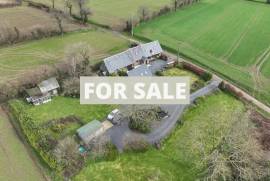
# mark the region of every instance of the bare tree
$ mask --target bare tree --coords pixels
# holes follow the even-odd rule
[[[68,66],[69,71],[68,71],[70,76],[74,77],[78,77],[82,75],[86,75],[90,74],[91,69],[89,65],[90,54],[91,50],[87,43],[82,43],[82,42],[73,45],[67,48],[65,55],[65,62]]]
[[[62,18],[60,14],[59,13],[55,13],[54,17],[55,17],[57,23],[59,28],[60,33],[63,37],[64,30],[63,29]]]
[[[91,13],[90,9],[87,7],[87,4],[88,0],[76,0],[78,4],[80,13],[80,17],[83,22],[86,23],[88,21],[88,17]]]
[[[175,11],[177,11],[178,6],[179,2],[179,0],[172,0],[172,3]]]
[[[216,147],[209,156],[206,157],[207,162],[208,166],[208,170],[206,180],[233,180],[231,179],[240,180],[249,180],[249,181],[261,179],[268,175],[269,177],[269,169],[264,165],[265,163],[263,159],[263,153],[261,148],[257,141],[252,134],[252,127],[247,113],[236,112],[233,116],[233,123],[228,132],[223,138],[221,142]]]
[[[65,0],[65,5],[69,10],[69,15],[72,16],[72,6],[73,8],[72,0]]]
[[[87,23],[88,19],[88,16],[92,14],[89,8],[84,8],[80,11],[81,15],[81,16],[83,23]]]
[[[55,6],[55,0],[51,0],[52,4],[52,7],[54,10]]]
[[[73,175],[77,172],[78,172],[80,168],[82,168],[84,162],[83,157],[79,154],[78,149],[78,145],[72,137],[67,137],[59,142],[54,151],[54,155],[56,156],[58,164],[61,165],[64,171],[65,176],[67,176],[69,177]]]
[[[140,17],[140,21],[142,22],[147,20],[149,17],[150,13],[148,8],[143,6],[139,8],[138,13]]]

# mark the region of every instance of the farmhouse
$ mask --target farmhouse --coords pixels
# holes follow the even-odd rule
[[[136,77],[141,76],[153,76],[152,72],[150,68],[150,65],[142,64],[144,65],[140,65],[131,70],[127,72],[128,76],[136,76],[134,77],[138,76]]]
[[[125,51],[112,56],[104,59],[104,62],[101,67],[101,70],[104,75],[115,73],[120,70],[124,68],[127,68],[128,70],[132,70],[135,66],[143,64],[148,64],[160,56],[163,51],[158,41],[154,41],[152,42],[138,45],[138,46],[131,48]]]
[[[36,87],[31,89],[27,89],[26,91],[27,95],[27,99],[26,97],[27,102],[31,103],[34,105],[38,105],[46,103],[51,101],[51,97],[54,96],[56,96],[58,93],[58,88],[60,87],[58,81],[55,79],[57,78],[50,78],[50,79],[43,81]]]
[[[101,123],[101,122],[97,120],[94,120],[89,123],[78,129],[77,132],[78,137],[81,139],[84,144],[84,145],[88,146],[91,141],[95,138],[101,135],[107,130],[112,127],[112,125],[109,121],[105,121]]]

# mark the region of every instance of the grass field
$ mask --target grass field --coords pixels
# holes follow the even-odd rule
[[[152,21],[141,25],[135,30],[135,34],[139,37],[155,40],[157,39],[170,50],[176,52],[179,48],[181,54],[191,59],[195,62],[205,66],[221,74],[225,77],[235,82],[261,99],[270,104],[270,33],[268,30],[270,27],[270,13],[269,15],[270,6],[266,4],[253,2],[242,0],[228,0],[224,1],[210,0],[204,0],[199,3],[178,11],[158,18]]]
[[[34,32],[38,30],[38,29],[43,31],[44,32],[58,32],[59,28],[56,19],[50,14],[46,12],[36,9],[28,7],[20,6],[21,7],[17,6],[19,7],[5,8],[0,9],[0,34],[3,34],[0,37],[0,42],[3,38],[2,36],[8,36],[8,34],[15,34],[15,29],[14,31],[15,26],[18,29],[20,38],[32,36],[32,32]],[[62,22],[64,31],[73,31],[78,29],[82,27],[73,23],[69,20],[68,20],[64,18]]]
[[[18,180],[39,181],[44,180],[41,174],[36,166],[33,162],[26,150],[26,149],[17,136],[14,129],[13,128],[9,121],[3,116],[2,117],[1,109],[0,107],[0,180],[8,180],[10,181],[14,180]]]
[[[88,4],[88,6],[92,11],[94,13],[90,16],[90,20],[97,23],[110,26],[111,27],[115,27],[124,25],[126,20],[129,20],[132,16],[134,19],[138,17],[138,11],[140,7],[144,7],[148,8],[150,12],[157,11],[162,7],[166,5],[172,6],[171,5],[171,0],[90,0]],[[56,4],[55,6],[56,8],[61,9],[67,11],[67,10],[64,5],[63,0],[56,0]],[[44,3],[50,6],[52,6],[52,4],[50,0],[34,0],[35,2]],[[73,10],[75,14],[78,14],[78,11],[77,4],[74,4]]]
[[[69,46],[80,42],[87,43],[90,47],[92,53],[91,58],[90,56],[91,61],[95,61],[126,48],[128,47],[128,42],[113,35],[113,34],[97,30],[91,30],[84,32],[76,32],[67,34],[62,37],[55,37],[34,41],[27,42],[4,48],[0,48],[0,84],[12,80],[16,79],[21,76],[30,71],[35,70],[33,69],[45,65],[52,65],[62,60],[65,52]]]
[[[10,105],[15,106],[23,106],[23,110],[31,116],[36,122],[36,123],[40,124],[44,123],[53,119],[57,119],[73,115],[81,119],[85,123],[87,123],[95,119],[100,120],[102,121],[114,108],[116,106],[104,105],[80,105],[80,103],[79,99],[63,97],[59,96],[54,98],[53,99],[53,100],[49,103],[39,106],[34,106],[20,100],[14,100],[10,101]]]
[[[16,4],[16,0],[0,0],[0,6],[3,5],[5,5]]]
[[[213,131],[217,134],[230,126],[230,119],[235,109],[245,110],[242,103],[234,98],[224,93],[220,92],[200,100],[197,105],[191,108],[185,113],[183,119],[185,124],[181,127],[179,126],[170,137],[170,138],[166,140],[161,150],[152,149],[144,153],[125,153],[120,155],[115,161],[92,163],[82,171],[74,180],[77,181],[87,180],[90,178],[97,181],[109,180],[113,181],[138,180],[188,180],[192,181],[198,179],[199,175],[203,168],[200,155],[197,148],[194,146],[199,139],[205,140],[206,148],[209,152],[210,147],[218,144],[220,140],[212,141],[209,131]],[[219,124],[215,124],[214,120],[218,120]],[[199,132],[202,136],[197,136]]]

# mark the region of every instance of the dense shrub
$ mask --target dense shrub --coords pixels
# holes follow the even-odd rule
[[[47,151],[51,148],[54,147],[55,141],[50,137],[44,138],[44,135],[46,135],[46,131],[45,133],[44,130],[39,127],[29,114],[25,112],[22,105],[18,104],[14,101],[10,107],[10,108],[12,112],[15,117],[19,122],[21,127],[29,142],[35,149],[37,152],[42,158],[49,166],[49,167],[58,171],[62,171],[62,167],[58,164],[57,165],[57,161],[55,157],[51,152],[52,151]],[[48,144],[52,144],[53,145],[48,145]]]
[[[208,81],[212,79],[212,74],[208,72],[204,72],[201,76],[201,77],[204,81]]]
[[[156,72],[156,75],[159,76],[163,76],[162,70],[161,72],[160,70]]]
[[[127,76],[127,70],[126,69],[122,69],[118,71],[118,75],[121,76]]]
[[[104,134],[96,138],[91,142],[89,146],[90,150],[90,158],[96,161],[101,161],[105,160],[110,161],[115,160],[118,155],[118,152],[115,146],[111,143],[109,138],[108,135]]]
[[[144,119],[138,119],[130,118],[129,126],[130,128],[138,131],[143,133],[147,133],[150,132],[151,128],[151,126],[150,121],[148,121]]]
[[[57,140],[50,135],[48,134],[44,134],[40,139],[38,142],[39,149],[44,150],[46,152],[48,152],[54,149],[57,144]]]
[[[79,78],[78,78],[74,77],[76,78],[71,78],[63,80],[62,85],[62,94],[65,96],[74,97],[79,98],[80,96],[80,82]]]
[[[194,92],[200,89],[201,87],[202,89],[205,85],[205,82],[202,80],[196,80],[191,86],[191,92]]]
[[[72,137],[68,137],[60,141],[53,152],[54,156],[55,155],[57,162],[58,165],[61,166],[63,175],[67,178],[68,178],[74,175],[75,174],[83,167],[84,163],[84,158],[79,154],[78,149],[78,145]]]

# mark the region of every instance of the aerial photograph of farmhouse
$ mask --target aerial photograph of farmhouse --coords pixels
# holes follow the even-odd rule
[[[0,181],[270,181],[270,0],[0,0]],[[127,104],[115,103],[95,104],[82,104],[82,77],[94,77],[100,79],[153,80],[157,78],[188,78],[189,104],[133,104],[131,100],[127,100]]]

